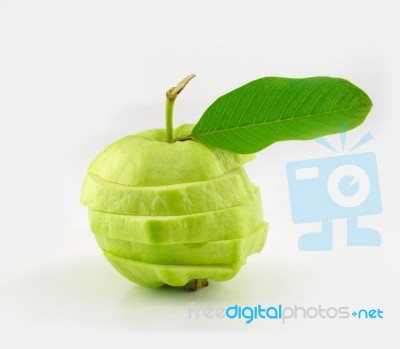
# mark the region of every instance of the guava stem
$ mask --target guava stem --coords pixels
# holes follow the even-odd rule
[[[174,104],[175,100],[171,100],[167,98],[166,103],[166,130],[167,142],[169,143],[173,143],[174,139],[173,132],[173,112]]]
[[[185,289],[189,291],[196,291],[204,287],[207,287],[208,285],[208,280],[206,279],[192,279],[185,285]]]
[[[173,129],[173,114],[174,104],[175,100],[181,91],[183,90],[190,80],[194,78],[196,74],[191,74],[185,78],[174,87],[170,88],[166,93],[167,100],[166,101],[166,130],[167,142],[172,143],[174,142]]]

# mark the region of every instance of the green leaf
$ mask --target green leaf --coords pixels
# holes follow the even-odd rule
[[[265,77],[251,82],[220,97],[208,108],[193,129],[191,137],[199,142],[243,154],[258,152],[276,142],[287,140],[307,140],[352,129],[363,122],[372,106],[372,102],[365,92],[350,82],[340,78],[322,77],[300,78]]]

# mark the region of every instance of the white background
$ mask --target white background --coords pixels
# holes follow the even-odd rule
[[[348,348],[398,347],[400,274],[398,208],[400,168],[399,159],[399,31],[397,1],[344,0],[334,1],[128,1],[116,0],[36,1],[0,0],[0,331],[0,348],[137,347],[236,347],[249,345],[276,348]],[[297,238],[310,229],[292,223],[285,170],[286,162],[334,155],[314,142],[292,142],[277,144],[265,150],[247,167],[249,175],[259,186],[263,194],[265,217],[270,223],[268,242],[261,254],[250,257],[247,264],[233,280],[190,294],[170,289],[148,290],[135,285],[121,277],[104,259],[89,230],[86,209],[79,202],[80,190],[88,164],[105,146],[123,136],[148,128],[164,127],[164,92],[192,71],[197,75],[176,102],[175,125],[197,121],[206,107],[222,94],[254,79],[267,75],[297,77],[327,75],[347,78],[367,91],[375,105],[364,125],[348,134],[349,142],[354,143],[369,130],[375,138],[359,151],[375,151],[378,161],[383,210],[381,215],[365,218],[365,225],[381,231],[382,247],[347,247],[343,221],[336,222],[333,252],[300,252],[297,248]],[[257,321],[249,326],[238,320],[188,319],[187,306],[194,300],[198,306],[255,305],[347,306],[384,309],[384,320],[293,320],[284,325],[276,321]],[[327,139],[338,145],[338,136]]]

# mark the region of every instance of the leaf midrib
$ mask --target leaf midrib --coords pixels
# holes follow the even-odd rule
[[[226,128],[219,130],[214,130],[205,132],[197,133],[192,134],[192,136],[201,136],[209,134],[213,134],[223,132],[234,130],[250,128],[252,127],[264,125],[269,125],[277,123],[282,123],[286,121],[290,121],[295,120],[307,118],[315,116],[319,116],[328,114],[337,113],[354,110],[357,110],[363,107],[367,107],[369,105],[367,104],[359,106],[353,108],[339,109],[341,110],[332,111],[332,110],[327,112],[311,114],[306,115],[302,116],[293,117],[286,119],[282,120],[280,119],[268,122],[254,123],[253,121],[253,123],[249,125],[230,127],[231,128]]]

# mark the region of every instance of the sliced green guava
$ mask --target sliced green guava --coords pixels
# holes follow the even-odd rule
[[[259,189],[257,188],[253,197],[246,204],[219,210],[188,215],[176,216],[136,216],[124,214],[114,214],[89,209],[89,222],[93,233],[115,239],[151,244],[170,244],[204,242],[233,239],[246,236],[256,228],[262,220],[262,209]]]
[[[103,252],[105,256],[115,269],[128,279],[144,287],[155,288],[163,286],[165,284],[172,286],[178,287],[186,285],[190,280],[197,279],[207,279],[217,281],[225,281],[234,277],[245,263],[244,260],[229,264],[188,265],[165,265],[146,263],[120,257],[107,252]]]
[[[135,215],[158,216],[169,216],[189,214],[211,211],[239,205],[247,201],[253,190],[254,186],[249,180],[243,168],[241,167],[216,179],[163,186],[143,187],[135,187],[117,184],[103,180],[94,174],[88,173],[81,193],[81,202],[95,210],[113,213],[122,213]]]
[[[224,281],[233,278],[244,263],[247,256],[260,251],[265,243],[268,227],[264,221],[259,190],[248,178],[243,168],[243,164],[255,158],[254,154],[243,155],[208,146],[187,138],[194,125],[182,125],[174,130],[174,138],[184,137],[172,143],[167,142],[165,129],[148,130],[123,138],[107,147],[90,165],[81,194],[81,201],[89,207],[89,218],[91,229],[106,257],[119,272],[130,280],[147,287],[159,287],[165,284],[173,286],[183,286],[195,280],[193,288],[204,287],[206,280]],[[197,279],[204,280],[198,285]]]
[[[155,264],[178,264],[182,265],[199,264],[221,264],[232,263],[244,259],[251,254],[261,251],[266,241],[268,224],[263,221],[255,230],[245,237],[237,239],[216,241],[201,243],[186,243],[166,245],[155,245],[139,243],[108,238],[100,235],[96,235],[96,239],[100,247],[105,251],[124,258]]]
[[[243,155],[207,146],[195,141],[178,141],[171,143],[166,142],[165,129],[154,129],[125,137],[108,146],[89,166],[89,172],[94,174],[107,181],[120,184],[139,187],[165,185],[201,181],[218,178],[247,162],[254,159],[255,155]],[[194,125],[183,125],[175,129],[175,137],[189,135]]]

